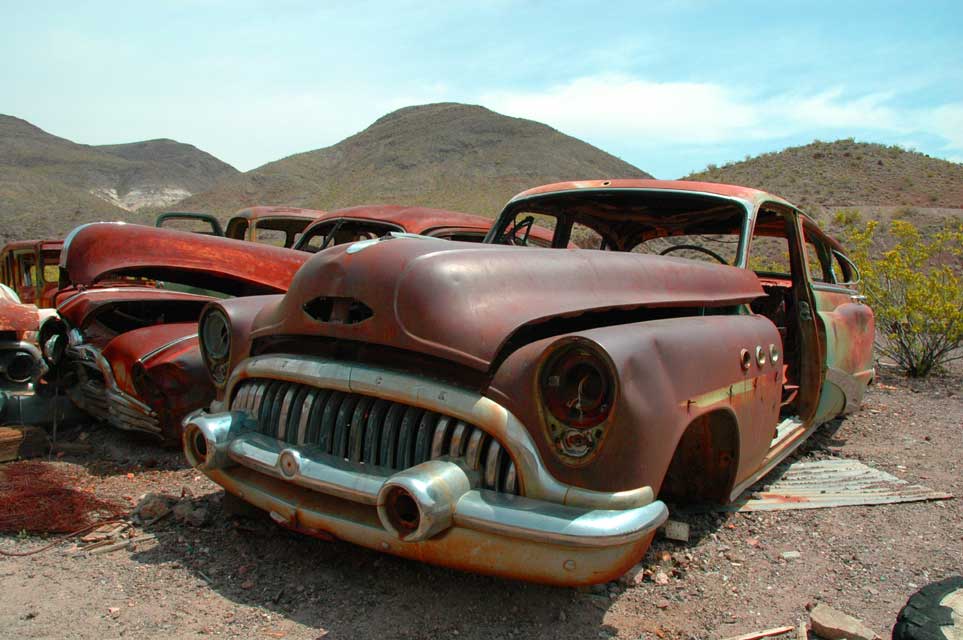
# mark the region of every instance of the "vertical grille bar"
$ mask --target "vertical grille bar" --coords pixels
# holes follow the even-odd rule
[[[238,386],[231,405],[232,410],[248,412],[257,419],[259,432],[289,444],[318,446],[322,451],[354,462],[374,464],[396,470],[405,469],[429,460],[448,456],[463,459],[468,467],[480,472],[483,488],[510,493],[519,493],[519,483],[514,463],[499,442],[481,429],[455,418],[417,407],[373,397],[270,379],[248,379]]]

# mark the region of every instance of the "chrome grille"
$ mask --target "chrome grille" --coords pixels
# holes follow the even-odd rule
[[[443,456],[464,459],[469,467],[480,472],[483,488],[518,494],[518,479],[514,464],[500,443],[478,427],[449,416],[417,407],[360,394],[338,391],[278,380],[254,378],[243,381],[235,390],[230,409],[250,412],[257,422],[259,432],[290,444],[318,446],[323,452],[356,462],[400,470]]]

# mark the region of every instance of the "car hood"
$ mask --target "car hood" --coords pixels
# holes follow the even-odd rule
[[[129,276],[171,281],[235,295],[277,293],[285,291],[293,275],[309,256],[303,252],[224,238],[124,223],[93,223],[79,226],[67,237],[61,256],[62,286],[89,287],[108,279]]]
[[[75,327],[84,327],[92,317],[107,306],[133,302],[192,302],[203,304],[215,299],[209,296],[168,290],[152,287],[130,286],[108,287],[79,290],[72,289],[63,291],[59,294],[57,302],[57,312]]]
[[[264,309],[255,322],[252,338],[278,334],[323,336],[381,344],[448,359],[479,370],[488,370],[510,338],[521,329],[561,317],[572,317],[592,312],[649,307],[684,307],[725,306],[749,301],[764,294],[754,274],[746,270],[679,258],[585,250],[508,247],[405,237],[335,247],[315,255],[296,275],[287,295]],[[326,305],[352,304],[363,303],[372,312],[369,318],[353,323],[324,321]]]

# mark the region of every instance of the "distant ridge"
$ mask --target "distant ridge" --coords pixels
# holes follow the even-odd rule
[[[167,206],[214,184],[218,179],[238,173],[236,169],[193,146],[166,139],[105,146],[82,145],[51,134],[20,118],[0,114],[0,218],[4,223],[0,229],[0,240],[29,237],[62,235],[78,223],[103,219],[139,219],[144,216],[128,213],[147,207]]]
[[[294,155],[265,165],[244,174],[223,179],[210,190],[183,201],[179,207],[213,211],[225,216],[240,208],[256,204],[275,204],[327,209],[365,203],[397,203],[450,208],[494,217],[511,196],[525,189],[545,183],[572,179],[650,177],[646,172],[599,149],[538,122],[501,115],[480,106],[451,103],[440,103],[401,108],[380,118],[363,131],[329,147]]]
[[[719,167],[711,166],[705,170],[688,175],[683,179],[731,183],[763,189],[786,198],[805,209],[828,210],[845,207],[873,208],[878,207],[963,208],[963,164],[946,161],[895,146],[858,142],[847,139],[830,142],[816,142],[758,156]]]

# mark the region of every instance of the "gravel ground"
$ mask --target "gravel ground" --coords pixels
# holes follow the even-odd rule
[[[135,435],[91,427],[86,440],[95,447],[88,456],[65,456],[52,465],[82,472],[84,485],[96,495],[133,505],[142,494],[153,492],[184,498],[208,514],[208,522],[199,527],[168,517],[145,529],[157,539],[101,555],[78,555],[72,542],[26,558],[0,558],[0,638],[176,638],[196,636],[305,639],[326,638],[721,638],[808,620],[807,608],[821,602],[857,617],[883,637],[888,637],[898,611],[911,593],[928,582],[963,571],[963,504],[960,500],[771,513],[674,515],[692,526],[688,544],[658,538],[644,560],[646,577],[637,584],[613,583],[583,590],[554,588],[471,575],[410,562],[338,542],[325,542],[290,533],[263,519],[223,518],[223,492],[184,464],[177,452],[165,451]],[[858,413],[823,427],[797,456],[808,460],[834,456],[857,459],[906,480],[963,496],[963,377],[957,375],[921,384],[882,375]],[[31,550],[48,540],[39,536],[0,535],[0,550]],[[783,559],[785,551],[799,552],[799,559]]]

